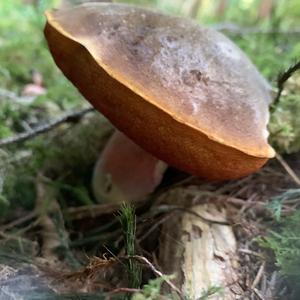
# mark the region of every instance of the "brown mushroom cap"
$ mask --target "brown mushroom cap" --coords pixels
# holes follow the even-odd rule
[[[267,142],[268,132],[266,127],[269,117],[268,105],[271,100],[268,85],[242,51],[223,35],[209,28],[203,27],[189,20],[127,5],[100,3],[91,3],[68,9],[46,12],[47,22],[45,33],[52,54],[57,64],[83,95],[121,131],[146,150],[170,164],[188,172],[210,179],[229,179],[246,175],[256,170],[264,164],[268,158],[274,156],[274,151]]]

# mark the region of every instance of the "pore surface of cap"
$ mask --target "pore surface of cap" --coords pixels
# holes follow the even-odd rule
[[[49,46],[56,62],[66,75],[89,101],[106,116],[122,131],[147,150],[170,163],[187,171],[200,174],[207,173],[207,177],[219,177],[201,164],[199,160],[219,160],[226,154],[233,153],[234,159],[224,166],[224,177],[229,178],[246,174],[256,169],[275,153],[267,141],[268,136],[267,125],[269,117],[268,105],[271,100],[269,90],[269,86],[243,52],[226,37],[210,28],[203,27],[189,20],[127,5],[115,4],[93,3],[63,10],[46,12],[48,22],[45,31]],[[238,166],[244,158],[249,160],[245,168]],[[180,153],[172,156],[172,151]]]

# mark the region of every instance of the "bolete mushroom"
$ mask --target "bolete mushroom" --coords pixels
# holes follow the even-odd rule
[[[46,12],[47,20],[45,32],[49,47],[56,63],[66,76],[92,104],[99,111],[110,120],[115,127],[133,141],[127,143],[141,147],[139,156],[145,150],[158,160],[150,158],[155,165],[160,160],[181,170],[209,180],[222,180],[238,178],[250,174],[258,169],[270,158],[274,156],[274,151],[267,141],[268,137],[267,125],[269,117],[268,106],[271,100],[269,85],[242,51],[224,35],[210,28],[204,27],[190,20],[124,4],[98,3],[89,3],[71,8]],[[132,162],[128,157],[128,164],[123,164],[124,170],[108,168],[112,182],[118,177],[118,184],[123,193],[126,189],[119,180],[123,176],[130,182],[130,166]],[[117,141],[111,141],[110,151],[120,150],[117,155],[122,155],[121,151],[131,147],[118,147]],[[145,173],[137,177],[136,186],[141,184],[147,176]],[[157,179],[145,188],[150,192],[157,183]],[[103,159],[99,167],[103,174]],[[129,193],[131,198],[136,198],[131,192],[132,184]],[[106,153],[105,156],[112,158],[117,157]],[[122,144],[126,143],[126,138],[122,137]],[[113,173],[113,169],[117,170],[118,175]],[[155,168],[150,167],[152,174]]]

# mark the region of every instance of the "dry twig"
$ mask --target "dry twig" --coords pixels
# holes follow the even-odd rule
[[[237,250],[240,252],[248,255],[252,255],[260,258],[262,259],[265,257],[260,253],[256,252],[249,249],[245,249],[241,248]]]
[[[273,103],[272,102],[271,110],[274,110],[279,102],[280,100],[281,95],[284,88],[284,86],[288,79],[298,70],[300,70],[300,60],[293,65],[289,67],[286,71],[280,74],[279,75],[277,81],[278,91]]]
[[[265,299],[261,293],[258,289],[254,288],[253,290],[254,292],[260,300],[265,300]]]
[[[142,291],[140,289],[128,288],[118,288],[116,289],[115,289],[111,291],[108,293],[109,295],[113,294],[124,293],[134,293]]]
[[[260,281],[263,275],[265,267],[265,262],[263,262],[260,267],[254,280],[251,286],[251,289],[254,290]]]
[[[101,216],[110,214],[114,213],[119,210],[122,204],[122,202],[118,202],[120,203],[108,203],[89,205],[82,206],[76,207],[70,207],[68,208],[64,211],[63,212],[67,214],[70,219],[74,220],[78,220],[86,218],[96,218]],[[134,204],[136,208],[137,208],[144,204],[146,202],[143,200],[139,201],[136,201]]]
[[[36,210],[33,210],[33,211],[19,218],[1,226],[0,229],[1,232],[3,232],[10,229],[14,227],[16,227],[36,217],[38,213]]]
[[[139,243],[140,243],[145,239],[157,228],[165,222],[171,217],[172,217],[173,213],[171,212],[168,214],[167,214],[161,218],[161,219],[157,221],[144,233],[143,234],[137,241]]]
[[[45,208],[45,202],[49,196],[42,180],[41,179],[43,178],[42,174],[38,174],[36,182],[37,195],[36,200],[36,210],[41,214],[39,218],[39,224],[42,228],[41,234],[42,234],[43,243],[41,251],[43,257],[49,260],[54,261],[58,260],[53,250],[60,245],[60,238],[56,226],[53,221],[48,215],[48,211]],[[58,204],[51,201],[50,205],[52,209]]]
[[[22,142],[23,142],[34,137],[38,135],[49,131],[55,128],[64,123],[75,123],[79,121],[83,116],[90,112],[94,111],[94,108],[87,108],[80,111],[67,113],[45,124],[38,126],[35,128],[29,131],[27,131],[12,137],[10,137],[0,140],[0,147],[6,146],[17,143]]]
[[[134,256],[124,257],[127,259],[134,259],[147,265],[152,271],[156,276],[160,277],[164,277],[164,274],[158,270],[157,269],[148,259],[142,256],[136,255],[132,255]],[[184,298],[181,291],[169,280],[166,278],[165,277],[165,281],[173,291],[175,291],[181,298],[182,299]]]
[[[300,179],[297,175],[292,169],[286,162],[280,154],[276,153],[276,158],[282,166],[290,176],[296,184],[300,186]]]

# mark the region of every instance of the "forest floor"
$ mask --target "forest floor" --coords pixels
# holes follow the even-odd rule
[[[162,292],[172,279],[164,275],[159,262],[164,224],[174,216],[178,217],[197,204],[213,203],[228,212],[228,221],[237,240],[236,250],[238,258],[236,269],[238,280],[237,299],[299,299],[300,291],[300,209],[300,120],[300,77],[296,72],[288,81],[279,105],[273,111],[270,125],[271,143],[280,153],[257,173],[242,179],[223,183],[207,183],[173,169],[169,169],[160,187],[147,200],[136,203],[136,208],[116,203],[110,204],[97,203],[91,192],[91,179],[94,163],[113,130],[112,126],[101,116],[92,110],[85,101],[56,68],[48,52],[42,33],[44,23],[43,12],[51,1],[42,1],[38,7],[15,0],[0,2],[0,47],[5,51],[0,52],[0,252],[0,299],[90,299],[115,298],[133,294],[136,299],[180,299],[184,298],[172,284],[168,293]],[[278,73],[293,65],[296,57],[300,57],[299,31],[295,30],[245,28],[239,25],[235,27],[218,24],[218,28],[231,37],[250,57],[276,89]],[[208,299],[212,296],[222,294],[222,288],[213,286],[205,290],[199,299]],[[133,285],[134,275],[139,283]],[[175,206],[169,203],[183,203]]]

